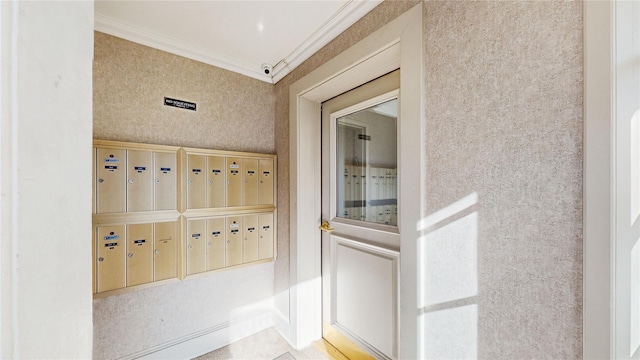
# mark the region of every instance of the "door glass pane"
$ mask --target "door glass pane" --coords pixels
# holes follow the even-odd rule
[[[336,151],[337,198],[336,217],[397,226],[397,98],[360,111],[338,118],[336,124],[337,128]]]

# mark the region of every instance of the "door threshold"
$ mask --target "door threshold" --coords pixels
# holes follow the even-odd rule
[[[324,339],[319,339],[313,343],[315,347],[325,354],[329,360],[350,360],[345,355]]]

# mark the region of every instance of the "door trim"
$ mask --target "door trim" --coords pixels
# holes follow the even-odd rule
[[[425,183],[424,114],[424,70],[423,53],[424,49],[422,21],[423,7],[422,2],[290,86],[290,234],[290,299],[289,340],[297,348],[303,347],[320,338],[322,333],[321,254],[320,233],[317,229],[320,224],[320,106],[321,102],[363,83],[367,82],[395,69],[401,68],[401,78],[399,115],[404,120],[400,129],[399,164],[412,164],[409,176],[402,176],[399,185],[402,190],[399,229],[402,236],[400,257],[400,308],[399,329],[402,335],[399,346],[399,358],[419,358],[418,314],[417,244],[420,234],[417,225],[424,212]]]
[[[620,199],[630,199],[630,186],[620,185],[629,180],[622,175],[629,170],[629,162],[620,161],[631,152],[627,143],[620,138],[620,131],[626,120],[620,115],[625,110],[638,108],[637,94],[621,66],[622,56],[628,56],[623,39],[640,27],[640,23],[634,13],[621,7],[630,5],[617,0],[608,2],[588,1],[584,3],[584,96],[583,225],[583,357],[587,359],[639,357],[638,348],[634,355],[630,355],[630,306],[630,281],[627,265],[630,257],[623,251],[634,239],[625,234],[630,225],[621,226],[621,219],[628,210],[628,204]],[[631,94],[631,98],[620,96],[620,94]]]

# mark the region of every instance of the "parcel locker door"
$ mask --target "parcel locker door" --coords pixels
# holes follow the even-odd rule
[[[126,211],[126,150],[100,149],[99,147],[96,152],[97,156],[96,163],[97,167],[96,172],[96,213],[117,213]]]
[[[206,208],[206,156],[198,155],[188,155],[187,162],[187,208],[191,209]]]
[[[234,216],[226,218],[226,266],[231,266],[241,264],[243,259],[242,252],[242,216]]]
[[[154,152],[154,210],[175,210],[177,207],[177,188],[176,153],[172,153]]]
[[[259,159],[259,180],[258,189],[259,199],[258,203],[261,205],[270,205],[274,204],[273,193],[274,195],[274,179],[273,177],[274,163],[273,159]]]
[[[155,247],[154,252],[154,281],[169,279],[177,277],[177,235],[176,222],[163,222],[154,224],[154,243]]]
[[[116,226],[103,226],[97,228],[97,245],[97,292],[102,292],[126,287],[125,251],[126,249],[125,240],[125,225],[118,225]]]
[[[226,207],[226,176],[227,172],[225,170],[225,157],[221,156],[208,156],[207,185],[207,193],[208,207],[211,208]]]
[[[258,260],[273,258],[274,248],[274,228],[273,230],[274,216],[272,212],[267,214],[260,214],[258,227],[259,232],[258,255]]]
[[[240,206],[243,204],[242,197],[242,182],[243,178],[242,163],[242,158],[232,157],[227,157],[226,160],[227,184],[227,206]]]
[[[226,241],[225,222],[225,218],[212,218],[207,220],[207,270],[213,270],[225,267],[225,245]]]
[[[243,263],[247,263],[259,260],[258,259],[258,238],[259,234],[258,227],[258,215],[245,215],[243,219]]]
[[[127,150],[127,212],[145,211],[149,211],[153,210],[153,190],[152,153],[148,151]]]
[[[187,261],[187,275],[199,273],[206,271],[206,244],[205,242],[207,238],[206,233],[206,220],[199,220],[193,219],[187,221],[186,257]]]
[[[243,160],[243,197],[245,206],[252,206],[258,204],[258,183],[259,179],[258,170],[258,159],[251,159],[247,158]]]
[[[126,285],[131,286],[153,282],[153,258],[152,254],[153,242],[152,236],[153,230],[153,224],[131,224],[127,226],[127,235],[126,279],[127,277]]]

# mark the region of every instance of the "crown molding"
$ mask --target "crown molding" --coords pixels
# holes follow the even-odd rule
[[[331,41],[382,2],[384,0],[351,0],[341,8],[329,19],[289,55],[274,67],[273,72],[273,82],[276,83]]]
[[[273,83],[272,78],[263,74],[256,69],[261,69],[260,64],[256,65],[248,64],[240,60],[231,58],[187,43],[138,26],[133,25],[101,14],[95,13],[94,29],[98,31],[167,52],[228,70],[269,83]]]
[[[252,64],[217,53],[167,36],[162,34],[97,13],[95,15],[95,30],[101,32],[154,48],[238,73],[253,78],[270,83],[276,83],[341,33],[383,1],[381,0],[350,0],[308,38],[294,49],[291,54],[276,64],[270,77],[261,72],[261,64]]]

